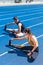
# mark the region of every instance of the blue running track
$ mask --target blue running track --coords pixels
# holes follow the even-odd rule
[[[11,6],[1,6],[0,9],[0,65],[43,65],[43,4],[39,4],[41,5],[25,5]],[[10,38],[15,37],[11,35],[9,35],[2,29],[4,29],[4,25],[8,23],[13,22],[13,18],[14,16],[18,16],[18,17],[20,20],[25,26],[26,27],[30,27],[31,28],[31,32],[36,36],[39,42],[39,54],[35,61],[31,63],[27,61],[29,60],[27,58],[24,54],[24,53],[21,52],[23,51],[17,50],[15,47],[14,50],[10,48],[6,47],[6,46],[8,43]],[[23,44],[27,42],[27,40],[21,40],[17,41],[19,40],[15,41],[17,40],[11,42],[14,44],[18,44],[19,45]],[[15,25],[12,25],[8,26],[8,28],[17,29],[17,26]],[[26,45],[28,45],[27,43]],[[7,34],[4,34],[5,33]]]

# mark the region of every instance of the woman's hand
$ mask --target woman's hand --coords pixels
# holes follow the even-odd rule
[[[31,56],[31,52],[30,52],[26,55]]]
[[[32,56],[30,51],[27,55],[28,55],[31,60],[31,58]]]

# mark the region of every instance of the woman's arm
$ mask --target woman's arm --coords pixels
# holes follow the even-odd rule
[[[37,47],[36,44],[31,51],[32,52],[34,52]]]
[[[34,46],[32,50],[30,51],[34,52],[37,47],[38,47],[37,40],[36,38],[32,38],[32,40],[34,44]]]
[[[26,55],[31,56],[31,53],[32,55],[35,50],[36,50],[37,46],[38,48],[37,43],[35,39],[32,39],[34,44],[34,46],[32,50]]]

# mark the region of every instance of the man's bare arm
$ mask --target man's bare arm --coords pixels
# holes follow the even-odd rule
[[[15,24],[15,22],[11,22],[11,23],[6,24],[6,26],[10,25]]]

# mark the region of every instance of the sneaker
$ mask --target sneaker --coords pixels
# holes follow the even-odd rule
[[[6,24],[4,29],[5,31],[7,27]]]
[[[11,40],[9,40],[9,46],[11,46]]]

